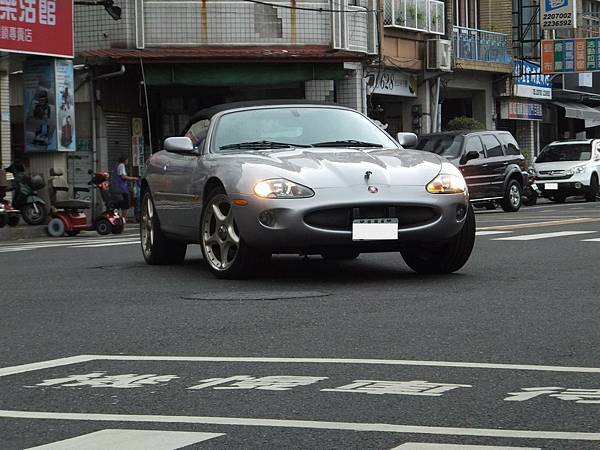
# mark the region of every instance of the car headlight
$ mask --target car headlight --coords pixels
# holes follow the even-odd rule
[[[567,175],[579,174],[584,172],[586,168],[585,166],[580,166],[570,169],[569,168],[566,172]]]
[[[293,182],[286,179],[272,179],[268,180],[265,180],[258,183],[254,186],[254,193],[258,196],[264,198],[276,198],[280,199],[303,198],[308,198],[314,196],[314,191],[307,187]]]
[[[459,169],[453,164],[449,162],[443,162],[440,172],[434,179],[427,184],[426,189],[428,193],[442,194],[463,193],[467,193],[468,191],[466,183]]]
[[[445,194],[462,193],[466,192],[466,183],[462,175],[458,174],[441,173],[433,180],[427,184],[426,189],[429,193],[440,194]]]
[[[536,176],[537,175],[535,169],[532,167],[528,169],[528,174],[532,176]]]

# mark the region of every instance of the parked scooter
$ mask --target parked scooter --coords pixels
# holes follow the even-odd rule
[[[38,225],[44,223],[47,217],[46,204],[44,200],[39,196],[37,191],[43,188],[45,185],[43,178],[39,175],[28,176],[25,172],[24,166],[18,163],[14,163],[6,168],[6,172],[12,173],[14,177],[12,188],[10,190],[14,191],[12,204],[14,208],[20,211],[25,222],[30,225]]]
[[[7,225],[14,226],[18,225],[19,221],[20,212],[12,207],[11,202],[5,198],[6,196],[7,188],[9,187],[6,179],[5,172],[0,168],[0,228],[1,228]]]
[[[100,190],[106,208],[102,213],[95,217],[92,223],[88,224],[87,216],[83,211],[92,207],[91,202],[68,197],[69,187],[60,170],[52,169],[49,187],[53,210],[51,214],[52,218],[49,223],[47,229],[48,234],[53,237],[59,237],[65,235],[74,236],[83,231],[97,231],[99,235],[118,234],[124,232],[125,220],[120,213],[108,200],[111,200],[102,193],[108,190],[108,174],[100,172],[95,174],[88,184]],[[89,192],[89,188],[73,188],[74,193],[85,191]],[[68,193],[65,197],[64,192]]]

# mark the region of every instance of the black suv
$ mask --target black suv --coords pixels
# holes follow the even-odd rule
[[[471,200],[475,205],[482,204],[489,208],[495,207],[494,202],[498,202],[506,212],[518,211],[521,207],[523,189],[527,184],[528,177],[525,159],[521,153],[518,144],[510,133],[505,131],[454,131],[419,136],[416,148],[422,150],[432,152],[445,157],[460,169],[467,183]]]

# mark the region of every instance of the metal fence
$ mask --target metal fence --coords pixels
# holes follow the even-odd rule
[[[508,50],[508,37],[506,34],[455,26],[453,29],[453,49],[455,58],[495,63],[508,64],[512,63],[512,58]]]

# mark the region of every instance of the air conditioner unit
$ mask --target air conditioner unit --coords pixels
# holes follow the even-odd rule
[[[429,39],[427,42],[427,55],[426,68],[429,70],[451,71],[451,41],[440,39]]]

